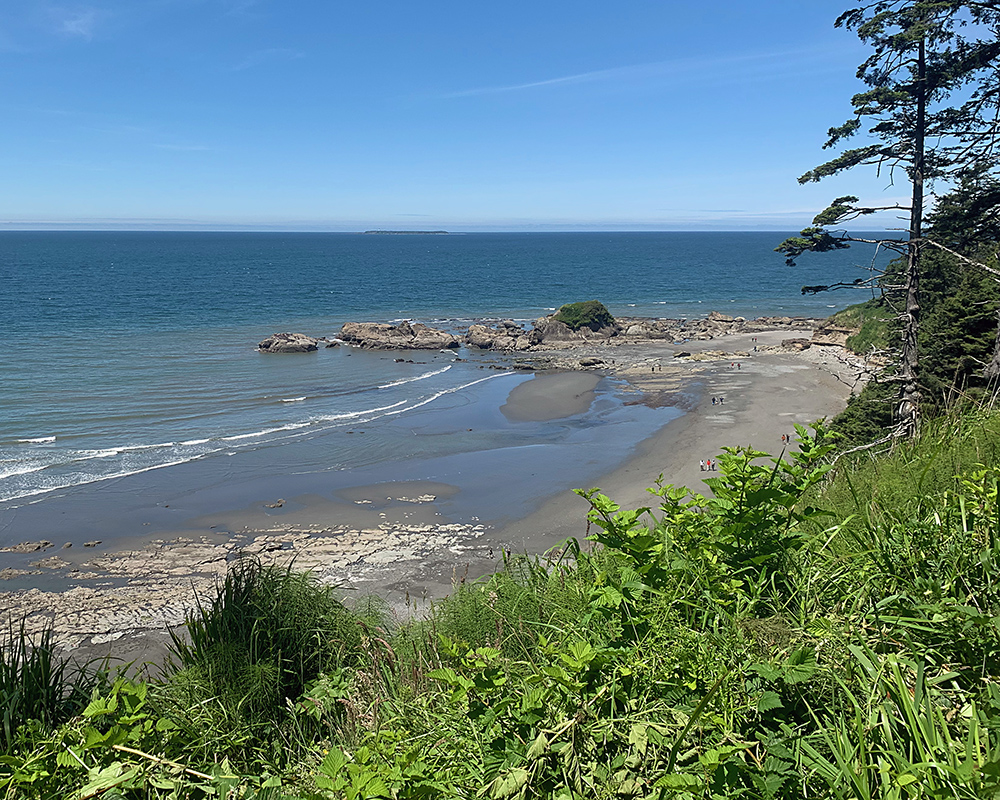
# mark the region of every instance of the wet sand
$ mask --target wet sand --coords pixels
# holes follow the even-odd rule
[[[794,424],[807,425],[821,418],[831,418],[843,410],[857,377],[841,348],[816,348],[800,352],[751,352],[754,345],[762,348],[779,345],[784,334],[776,331],[728,337],[723,341],[690,342],[683,346],[695,356],[723,347],[730,355],[674,366],[674,345],[645,345],[635,350],[619,351],[615,360],[628,363],[615,372],[626,380],[650,402],[664,402],[673,398],[682,403],[697,395],[693,409],[641,444],[629,462],[603,477],[595,486],[623,507],[636,508],[655,504],[656,499],[646,491],[662,473],[664,482],[688,487],[700,493],[709,491],[701,482],[712,474],[700,471],[701,460],[715,457],[725,446],[747,446],[777,455],[783,449],[782,434],[795,435]],[[572,536],[582,539],[586,532],[587,501],[569,492],[553,499],[539,510],[501,531],[510,547],[541,553]],[[712,405],[712,398],[722,398],[724,403]]]
[[[181,623],[197,592],[208,592],[238,552],[252,553],[266,561],[313,569],[321,579],[344,586],[352,596],[373,592],[387,599],[400,617],[421,611],[430,599],[448,594],[455,581],[473,579],[497,568],[504,550],[540,554],[570,537],[585,537],[587,503],[568,488],[522,518],[491,528],[474,517],[455,520],[441,513],[456,487],[444,482],[410,481],[351,487],[332,498],[307,495],[274,499],[234,517],[233,512],[200,518],[188,534],[146,542],[135,549],[101,553],[74,564],[76,578],[88,583],[63,592],[32,591],[0,593],[0,603],[12,616],[30,615],[35,626],[55,617],[57,633],[66,646],[87,655],[109,653],[124,660],[160,660],[168,639],[167,628]],[[603,357],[605,372],[624,381],[629,403],[651,407],[674,406],[687,412],[641,443],[623,465],[593,482],[623,507],[647,505],[654,499],[645,491],[662,472],[664,481],[703,490],[699,460],[714,457],[723,446],[746,445],[774,453],[781,451],[781,434],[794,434],[794,426],[834,415],[844,407],[854,378],[839,348],[814,348],[798,353],[777,348],[788,332],[772,331],[683,344],[691,358],[674,358],[679,346],[656,341],[594,349]],[[599,372],[543,372],[512,390],[501,410],[510,421],[539,421],[570,417],[590,407]],[[39,558],[58,559],[67,553],[45,550]],[[722,396],[724,403],[713,405],[710,398]],[[752,352],[754,343],[765,352]]]
[[[521,422],[532,421],[545,421],[567,417],[585,412],[594,400],[594,391],[600,379],[597,374],[582,372],[563,372],[551,374],[540,373],[532,380],[515,387],[510,393],[506,403],[499,409],[508,419]]]

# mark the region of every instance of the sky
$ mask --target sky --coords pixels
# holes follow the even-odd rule
[[[71,228],[326,230],[793,230],[803,227],[836,196],[851,194],[887,206],[906,196],[906,186],[862,168],[804,187],[795,178],[832,155],[821,148],[828,128],[850,117],[850,97],[862,88],[854,73],[867,53],[853,33],[833,27],[847,0],[707,1],[509,0],[505,3],[282,0],[97,0],[83,3],[12,0],[0,13],[0,61],[6,80],[0,99],[0,229]]]

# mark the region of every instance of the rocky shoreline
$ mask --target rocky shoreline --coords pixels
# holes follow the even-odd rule
[[[434,572],[433,584],[446,584],[445,572],[461,560],[485,572],[505,544],[477,520],[446,522],[433,514],[434,495],[420,494],[389,498],[396,510],[372,506],[372,499],[353,499],[354,507],[372,511],[365,523],[333,524],[274,519],[265,526],[213,535],[192,535],[153,540],[131,551],[96,552],[84,560],[45,554],[50,542],[21,543],[19,552],[40,552],[31,569],[51,575],[58,572],[70,587],[63,591],[26,590],[0,593],[10,619],[25,618],[30,631],[54,624],[56,640],[67,648],[89,654],[96,651],[147,654],[144,636],[168,640],[167,630],[183,623],[197,596],[211,591],[231,560],[243,552],[260,558],[266,563],[312,570],[324,581],[364,590],[366,585],[408,587],[407,576]],[[843,385],[862,382],[867,367],[841,346],[851,331],[829,326],[825,321],[781,316],[747,320],[714,312],[701,321],[621,319],[612,330],[572,330],[548,317],[536,321],[530,330],[509,321],[470,327],[462,344],[494,353],[496,358],[482,368],[590,371],[622,380],[637,402],[654,407],[675,406],[687,411],[697,409],[702,391],[693,387],[742,359],[794,364],[840,374]],[[434,342],[437,350],[459,346],[446,343],[456,335],[417,324],[347,323],[337,344],[384,349],[410,348],[413,341]],[[300,334],[279,340],[307,347],[293,352],[310,352]],[[323,338],[306,337],[318,347]]]
[[[92,651],[115,641],[138,638],[149,632],[158,632],[165,641],[168,631],[184,623],[186,614],[195,607],[196,598],[210,595],[233,559],[243,556],[257,557],[264,564],[312,571],[323,582],[355,588],[364,587],[374,573],[414,571],[442,552],[494,558],[491,548],[477,546],[487,527],[481,524],[431,523],[390,520],[367,526],[278,523],[228,536],[182,536],[169,540],[157,539],[138,549],[100,553],[72,570],[69,563],[43,565],[49,569],[66,569],[66,578],[72,585],[64,591],[29,590],[0,593],[6,614],[11,620],[23,620],[30,634],[52,625],[56,642],[68,650]],[[429,496],[395,498],[396,503],[408,503],[415,507],[435,501]],[[46,541],[15,546],[40,551],[52,545]]]
[[[843,346],[853,330],[832,324],[827,320],[807,317],[767,316],[756,318],[734,317],[713,310],[705,318],[691,319],[621,317],[608,325],[575,329],[551,315],[534,320],[529,328],[510,320],[474,323],[462,335],[409,320],[396,324],[369,322],[346,322],[336,337],[313,337],[300,333],[276,333],[259,343],[258,350],[269,353],[298,353],[315,351],[323,341],[328,348],[345,344],[371,350],[443,350],[456,349],[463,345],[473,350],[488,351],[504,354],[531,354],[593,346],[613,347],[651,342],[669,342],[679,346],[691,341],[703,341],[743,334],[767,331],[810,332],[809,338],[791,336],[782,345],[799,351],[813,345]]]

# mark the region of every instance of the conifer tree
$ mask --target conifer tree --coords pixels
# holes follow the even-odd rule
[[[814,225],[776,247],[790,265],[805,252],[820,252],[847,247],[850,242],[870,242],[897,252],[906,259],[898,283],[882,287],[901,292],[903,300],[896,309],[902,337],[898,375],[900,389],[896,411],[897,433],[913,433],[918,425],[921,396],[919,348],[921,254],[926,244],[924,233],[925,194],[934,181],[954,181],[977,171],[992,170],[998,138],[997,117],[1000,99],[997,59],[1000,54],[1000,4],[995,0],[962,3],[957,0],[878,0],[859,4],[840,15],[835,25],[852,30],[871,48],[871,55],[859,66],[857,76],[869,87],[852,98],[853,116],[841,126],[830,128],[825,148],[833,148],[864,131],[874,142],[850,149],[799,177],[800,184],[815,181],[866,164],[891,183],[904,178],[910,187],[910,204],[878,207],[861,206],[856,196],[839,197],[813,220]],[[906,236],[871,239],[858,238],[829,228],[881,211],[899,210],[908,223]],[[959,105],[946,105],[956,92],[965,96]],[[832,287],[805,287],[814,292]]]

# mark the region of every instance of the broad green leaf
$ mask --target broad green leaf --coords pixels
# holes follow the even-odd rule
[[[495,800],[503,800],[503,798],[511,797],[520,791],[528,782],[529,774],[527,770],[522,768],[515,768],[510,770],[504,775],[499,776],[493,783],[490,795]]]
[[[779,695],[772,691],[764,691],[757,702],[757,712],[762,713],[783,707],[783,703]]]

